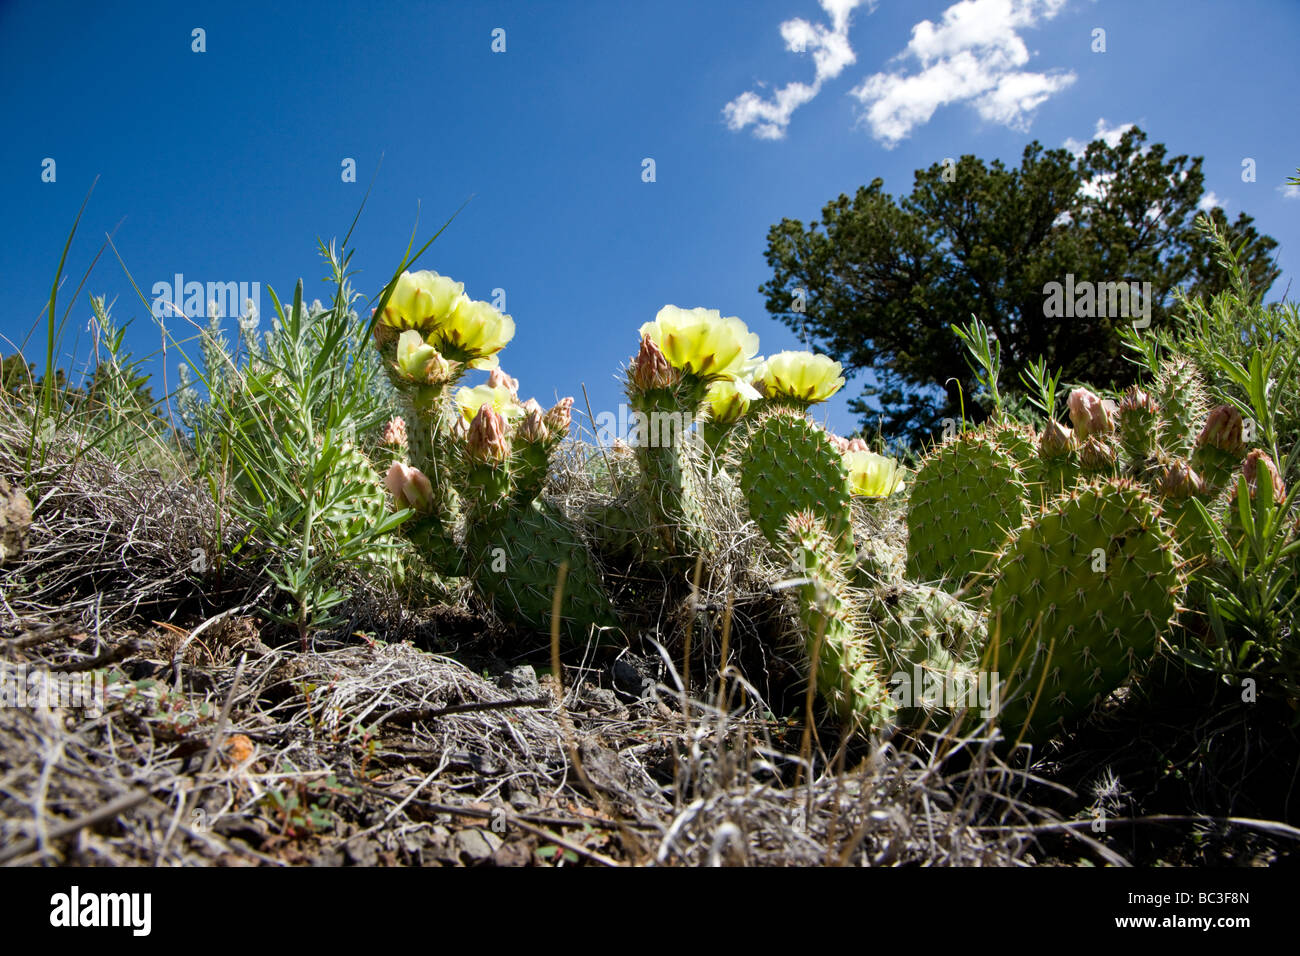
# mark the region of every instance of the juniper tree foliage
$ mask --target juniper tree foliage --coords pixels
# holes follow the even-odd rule
[[[762,286],[768,311],[851,372],[871,372],[874,379],[850,405],[873,431],[880,417],[885,433],[915,442],[934,434],[944,417],[957,418],[963,395],[967,419],[986,417],[960,340],[950,329],[977,316],[993,331],[1001,345],[1004,384],[1014,388],[1027,364],[1040,356],[1064,372],[1061,379],[1121,387],[1133,381],[1137,369],[1127,361],[1118,334],[1132,319],[1116,315],[1065,318],[1045,316],[1045,285],[1056,281],[1151,283],[1150,328],[1168,326],[1176,287],[1194,295],[1220,292],[1226,281],[1205,235],[1194,227],[1204,187],[1201,157],[1169,156],[1163,144],[1146,145],[1146,134],[1133,127],[1113,147],[1095,139],[1080,157],[1031,142],[1016,169],[970,156],[916,171],[913,192],[897,199],[885,192],[882,179],[830,201],[812,224],[786,218],[769,230],[766,256],[774,277]],[[1258,232],[1243,212],[1231,223],[1218,206],[1209,212],[1240,252],[1255,288],[1266,291],[1280,273],[1270,256],[1277,241]]]

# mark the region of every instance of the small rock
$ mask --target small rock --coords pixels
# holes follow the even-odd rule
[[[493,866],[511,867],[527,866],[533,864],[533,848],[527,843],[523,841],[517,841],[506,843],[495,852],[492,858]]]
[[[377,863],[378,850],[374,842],[365,838],[356,838],[348,841],[343,847],[350,862],[355,865],[371,867]]]
[[[340,867],[344,865],[344,853],[340,850],[336,848],[329,848],[321,851],[310,858],[310,865],[320,867]]]
[[[623,655],[613,662],[610,669],[615,687],[625,699],[639,700],[648,696],[653,689],[655,680],[648,662],[638,658],[631,658],[627,655]]]
[[[541,695],[541,688],[534,668],[530,665],[524,664],[511,669],[502,674],[498,681],[498,685],[503,689],[517,691],[521,697],[537,697]]]
[[[457,832],[455,836],[455,847],[463,862],[471,864],[480,863],[490,858],[502,844],[501,838],[489,832],[477,829],[464,829]]]

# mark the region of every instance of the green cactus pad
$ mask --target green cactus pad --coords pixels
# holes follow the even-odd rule
[[[1043,740],[1054,730],[1079,718],[1153,658],[1158,640],[1174,619],[1182,587],[1176,546],[1155,502],[1139,485],[1124,478],[1084,483],[1051,503],[1045,512],[1027,521],[1013,536],[997,560],[988,606],[990,640],[997,640],[996,657],[985,655],[987,666],[996,667],[1004,679],[1002,722],[1006,735],[1014,740],[1024,729],[1026,740]]]
[[[1158,427],[1160,448],[1168,455],[1185,456],[1190,452],[1193,440],[1209,409],[1203,379],[1193,363],[1189,359],[1178,357],[1162,362],[1155,382],[1154,395],[1161,411]]]
[[[1151,470],[1157,457],[1160,410],[1154,399],[1144,390],[1133,385],[1125,394],[1118,407],[1116,432],[1126,472],[1132,476],[1144,476]]]
[[[1001,445],[1023,470],[1027,471],[1038,462],[1038,436],[1032,427],[1013,421],[1001,419],[991,419],[981,427],[981,432]]]
[[[564,517],[548,504],[537,500],[525,506],[506,510],[500,522],[470,527],[467,543],[474,587],[505,622],[544,633],[550,630],[553,595],[561,562],[568,565],[561,609],[562,631],[571,641],[586,642],[591,624],[603,628],[617,628],[619,623],[602,583],[600,572],[578,533]]]
[[[700,505],[698,461],[703,444],[688,430],[701,400],[702,390],[683,386],[670,389],[653,389],[645,392],[629,389],[629,400],[639,419],[635,452],[641,475],[639,501],[646,506],[645,521],[661,541],[657,549],[671,558],[685,558],[689,564],[701,553],[712,553],[717,546]]]
[[[853,732],[880,729],[894,720],[894,709],[869,641],[855,625],[843,573],[843,559],[820,519],[805,510],[789,517],[782,544],[792,555],[801,576],[799,598],[801,631],[818,692],[841,724]]]
[[[871,633],[876,651],[882,662],[882,672],[903,723],[919,723],[927,714],[937,719],[964,708],[981,708],[992,693],[991,685],[981,691],[977,669],[979,654],[985,644],[985,628],[982,614],[974,607],[955,598],[938,588],[901,582],[877,593],[864,609],[863,628]]]
[[[984,568],[1001,546],[1009,531],[1020,525],[1028,498],[1023,473],[1012,455],[1002,445],[980,432],[967,432],[940,445],[926,457],[912,484],[908,515],[908,573],[915,580],[960,582],[971,574]]]
[[[850,497],[847,474],[842,463],[842,457],[825,432],[801,415],[788,411],[776,411],[756,422],[741,455],[739,481],[751,515],[768,540],[775,545],[781,544],[789,517],[799,512],[808,512],[820,519],[837,548],[847,557],[852,550]]]

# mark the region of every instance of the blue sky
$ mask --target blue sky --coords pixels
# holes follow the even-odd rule
[[[108,232],[143,290],[182,272],[187,280],[262,283],[262,321],[270,321],[269,285],[285,296],[302,275],[308,298],[327,295],[315,240],[344,234],[382,153],[378,180],[353,240],[360,292],[375,294],[398,262],[419,211],[421,242],[472,194],[475,198],[419,263],[462,281],[476,299],[503,288],[518,331],[501,364],[543,403],[588,387],[595,413],[616,408],[622,392],[615,374],[637,345],[636,328],[666,303],[714,308],[745,319],[769,353],[799,344],[763,307],[766,229],[785,216],[811,220],[826,201],[880,176],[892,194],[909,192],[914,170],[965,152],[1014,165],[1033,138],[1052,148],[1135,122],[1172,153],[1205,156],[1206,185],[1232,218],[1244,210],[1280,242],[1278,296],[1300,271],[1300,190],[1282,188],[1300,162],[1297,106],[1300,5],[1291,0],[940,0],[749,0],[701,2],[93,4],[0,2],[0,93],[7,134],[0,146],[5,337],[20,340],[42,311],[66,233],[92,180],[100,178],[70,255],[65,303]],[[139,354],[155,350],[159,331],[111,251],[103,255],[72,310],[84,360],[89,292],[107,295]],[[827,406],[832,426],[853,429],[846,401],[861,385],[852,383]],[[356,160],[357,183],[342,182],[343,159]],[[1256,182],[1242,182],[1242,160],[1255,160]],[[205,30],[205,53],[192,51],[194,28]],[[55,160],[55,182],[42,182],[44,159]],[[1096,28],[1105,30],[1105,53],[1091,51]],[[497,28],[505,30],[505,53],[491,50]],[[655,162],[655,182],[643,182],[644,159]]]

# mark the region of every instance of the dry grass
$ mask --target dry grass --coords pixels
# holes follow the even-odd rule
[[[59,671],[95,669],[114,676],[101,712],[0,707],[0,862],[12,864],[149,865],[423,864],[752,865],[1026,865],[1063,856],[1123,864],[1125,858],[1042,804],[1041,793],[1063,788],[1004,760],[981,740],[930,733],[848,746],[773,698],[800,685],[801,656],[777,582],[784,576],[751,524],[735,519],[734,489],[719,481],[705,493],[720,541],[720,556],[693,576],[666,579],[653,569],[613,568],[615,586],[655,595],[636,621],[642,641],[623,661],[657,657],[659,680],[639,696],[618,688],[615,662],[591,653],[565,657],[562,700],[552,677],[481,674],[503,637],[494,623],[466,609],[398,607],[390,596],[359,588],[344,626],[318,636],[311,652],[274,646],[279,632],[254,616],[267,585],[251,550],[216,583],[190,572],[191,549],[215,547],[222,517],[204,492],[153,473],[126,472],[105,459],[57,448],[38,479],[30,552],[7,582],[0,617],[0,663]],[[572,514],[590,513],[608,489],[596,487],[575,446],[551,491]],[[874,537],[898,535],[898,514],[859,513],[856,524]],[[430,650],[457,647],[460,659]]]

